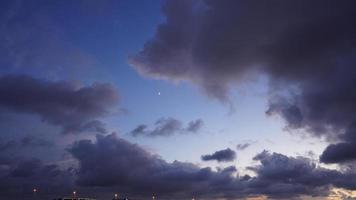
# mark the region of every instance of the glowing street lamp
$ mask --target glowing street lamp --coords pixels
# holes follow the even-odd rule
[[[78,192],[74,191],[73,192],[73,197],[76,198],[76,193]]]
[[[117,199],[118,199],[118,194],[114,194],[114,198]]]
[[[33,188],[32,192],[33,190],[34,199],[37,199],[37,195],[38,189],[37,188]]]
[[[152,196],[152,200],[156,200],[154,199],[156,198],[154,194]]]

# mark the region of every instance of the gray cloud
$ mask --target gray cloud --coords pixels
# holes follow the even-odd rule
[[[356,123],[355,123],[348,127],[347,131],[340,136],[342,140],[346,141],[334,144],[329,145],[325,150],[320,157],[320,161],[326,163],[342,163],[355,160],[356,158],[355,152],[356,138],[355,136],[356,132]]]
[[[155,122],[154,127],[153,129],[148,129],[150,128],[146,125],[142,124],[138,126],[129,133],[134,137],[141,136],[153,137],[160,136],[170,136],[175,134],[186,133],[195,133],[199,131],[203,125],[203,121],[200,119],[195,120],[188,123],[186,127],[184,127],[182,122],[176,119],[172,118],[161,118]]]
[[[244,150],[250,146],[251,146],[251,143],[240,143],[242,144],[237,144],[236,148],[238,148],[236,149],[241,151]]]
[[[228,162],[232,161],[236,159],[236,152],[232,150],[229,148],[223,150],[217,151],[210,155],[202,155],[201,158],[204,161],[208,161],[215,160],[219,162]]]
[[[186,130],[186,131],[196,133],[194,132],[198,132],[201,129],[203,125],[203,121],[201,119],[197,119],[197,120],[189,122],[187,127]]]
[[[128,142],[113,134],[106,136],[98,135],[95,144],[89,140],[83,140],[74,144],[69,150],[75,158],[79,161],[80,165],[77,183],[82,186],[91,187],[99,186],[104,187],[119,187],[121,191],[126,190],[126,192],[135,191],[135,195],[150,195],[155,191],[161,196],[173,198],[180,196],[208,195],[204,193],[207,188],[214,188],[214,192],[218,192],[218,186],[221,184],[229,185],[233,183],[232,173],[236,171],[231,169],[214,172],[209,168],[200,168],[190,163],[176,161],[169,163],[165,161],[156,155],[152,155],[137,145]],[[218,195],[225,195],[221,193]]]
[[[351,172],[342,173],[338,171],[317,167],[316,164],[307,158],[301,157],[289,157],[281,154],[275,153],[272,154],[266,151],[265,151],[255,156],[254,160],[259,161],[261,164],[255,167],[248,168],[257,174],[257,178],[253,178],[250,186],[262,193],[271,196],[288,199],[297,194],[320,195],[322,196],[328,193],[331,186],[339,187],[348,189],[352,189],[356,187],[356,183],[354,180],[355,174]]]
[[[119,138],[115,134],[105,135],[97,135],[96,141],[86,140],[79,140],[67,149],[78,163],[78,167],[73,168],[51,164],[46,164],[35,158],[4,157],[4,154],[0,153],[0,194],[8,199],[32,199],[31,191],[33,187],[38,187],[43,198],[53,198],[67,194],[75,188],[85,195],[91,194],[101,198],[108,197],[107,195],[117,191],[135,198],[143,198],[155,193],[161,198],[178,199],[195,197],[205,199],[214,199],[218,198],[235,199],[264,195],[272,199],[297,199],[303,195],[323,197],[329,195],[331,187],[336,187],[354,190],[356,186],[356,174],[349,170],[340,171],[322,168],[318,166],[310,159],[303,157],[290,157],[276,153],[263,152],[255,156],[256,165],[247,168],[256,175],[252,176],[240,174],[234,166],[213,170],[209,168],[202,168],[192,163],[175,161],[170,163],[158,156],[148,152],[138,145]]]
[[[3,198],[10,199],[32,199],[33,197],[32,188],[39,188],[39,194],[44,198],[54,198],[61,194],[69,194],[73,185],[73,173],[69,170],[62,170],[59,166],[52,164],[45,164],[41,161],[37,159],[28,159],[18,160],[11,162],[5,162],[0,156],[0,194]]]
[[[96,141],[82,140],[75,143],[68,151],[79,161],[78,178],[76,183],[83,187],[90,188],[104,187],[131,193],[137,197],[147,196],[155,192],[162,198],[178,199],[196,197],[209,199],[218,198],[236,199],[259,195],[266,195],[270,198],[279,198],[286,199],[297,198],[302,195],[327,196],[332,186],[349,189],[356,189],[356,175],[350,171],[342,172],[319,167],[308,158],[300,157],[290,157],[276,153],[263,152],[255,156],[254,160],[260,164],[249,167],[257,176],[240,175],[234,166],[221,169],[214,171],[209,168],[202,168],[190,163],[176,161],[169,163],[156,155],[150,154],[139,146],[117,137],[114,133],[106,136],[98,135]]]
[[[0,76],[0,107],[13,112],[35,114],[39,116],[48,123],[62,127],[64,133],[72,133],[84,131],[93,131],[105,133],[105,129],[103,123],[97,119],[110,113],[109,109],[113,107],[117,104],[119,98],[117,93],[111,85],[96,83],[90,86],[80,87],[68,82],[54,82],[36,79],[28,76],[14,75]]]
[[[345,162],[355,160],[347,147],[356,143],[354,131],[348,130],[356,121],[356,108],[354,104],[356,97],[355,65],[356,61],[356,29],[354,23],[356,16],[352,8],[356,6],[353,0],[337,1],[278,1],[270,2],[225,0],[219,1],[205,0],[201,1],[179,0],[166,1],[163,7],[163,12],[166,18],[165,22],[158,26],[155,36],[145,43],[143,50],[130,58],[130,62],[137,71],[145,76],[173,81],[181,80],[193,83],[200,87],[208,96],[218,99],[224,102],[229,101],[229,87],[236,85],[247,77],[257,74],[267,74],[269,78],[272,98],[268,101],[270,105],[267,114],[276,114],[283,117],[287,123],[287,127],[292,129],[301,128],[316,136],[326,136],[334,143],[341,141],[349,144],[327,147],[321,160],[325,162],[328,154],[337,155],[340,159],[332,159],[326,162]],[[345,138],[354,138],[346,141]]]
[[[220,99],[227,98],[227,89],[228,83],[233,82],[240,78],[248,71],[258,68],[269,73],[274,76],[289,78],[298,80],[302,78],[311,78],[315,76],[309,72],[324,68],[327,74],[333,67],[331,61],[346,51],[352,51],[354,43],[349,44],[353,39],[356,29],[351,25],[355,15],[350,7],[355,3],[351,1],[335,2],[325,5],[324,1],[311,2],[307,1],[287,1],[261,4],[257,1],[235,1],[231,0],[217,1],[204,1],[200,2],[185,0],[183,1],[167,1],[163,7],[163,11],[166,17],[166,22],[158,26],[156,36],[146,43],[143,50],[131,58],[132,65],[144,75],[175,80],[187,80],[199,85],[210,95]]]
[[[320,157],[320,161],[326,163],[336,163],[343,162],[356,159],[356,157],[355,153],[356,153],[355,147],[355,143],[349,142],[341,142],[343,143],[333,144],[329,145],[325,150]]]

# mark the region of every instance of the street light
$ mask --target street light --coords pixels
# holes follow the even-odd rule
[[[73,191],[73,197],[75,200],[76,196],[76,191]]]
[[[33,188],[33,191],[32,189],[34,196],[34,198],[37,199],[37,195],[36,195],[38,190],[36,189],[38,188]]]
[[[118,193],[114,194],[115,199],[118,199],[118,194],[116,194]]]

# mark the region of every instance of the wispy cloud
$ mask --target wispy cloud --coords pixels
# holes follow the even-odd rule
[[[203,121],[200,119],[195,120],[188,123],[186,127],[184,127],[182,122],[176,119],[172,118],[161,118],[155,122],[154,127],[153,129],[149,129],[148,125],[143,124],[139,125],[129,133],[134,137],[141,136],[151,137],[164,136],[170,136],[175,134],[196,133],[201,129],[203,125]]]

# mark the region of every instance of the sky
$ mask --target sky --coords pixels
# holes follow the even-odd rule
[[[346,200],[356,199],[356,67],[356,33],[354,9],[356,2],[349,0],[336,1],[322,0],[309,1],[275,0],[268,1],[246,0],[109,0],[45,1],[5,0],[0,3],[0,199],[20,200],[35,200],[59,198],[67,196],[91,197],[100,200],[112,199],[116,193],[119,198],[180,200],[187,199],[279,199]]]

